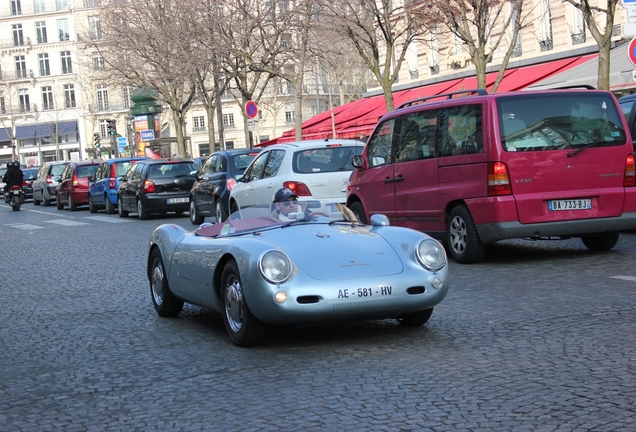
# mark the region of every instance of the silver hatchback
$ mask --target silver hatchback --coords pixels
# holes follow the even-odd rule
[[[41,165],[36,178],[32,183],[33,191],[33,201],[34,205],[38,205],[42,202],[44,206],[48,206],[57,199],[56,192],[56,188],[61,175],[65,168],[70,163],[67,161],[55,161],[53,162],[46,162]]]

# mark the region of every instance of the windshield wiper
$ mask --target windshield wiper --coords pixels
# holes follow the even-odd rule
[[[596,141],[598,142],[593,142],[588,144],[569,153],[567,155],[568,158],[572,157],[581,152],[589,148],[593,147],[597,145],[606,143],[606,141]]]

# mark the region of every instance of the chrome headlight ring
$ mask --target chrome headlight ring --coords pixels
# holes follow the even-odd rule
[[[275,284],[281,284],[285,282],[290,278],[292,271],[292,264],[290,259],[283,253],[277,250],[272,250],[265,253],[259,258],[258,265],[259,270],[263,278],[269,282]]]
[[[436,239],[429,238],[420,241],[416,248],[416,255],[419,262],[424,268],[430,271],[437,271],[443,268],[447,262],[447,256],[444,247]]]

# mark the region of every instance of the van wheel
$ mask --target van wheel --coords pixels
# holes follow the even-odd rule
[[[481,241],[479,237],[471,215],[467,207],[462,205],[456,207],[450,212],[446,234],[446,241],[452,255],[456,262],[464,264],[476,263],[482,260],[485,253],[485,246]]]
[[[359,221],[363,224],[368,224],[367,218],[363,207],[361,203],[359,202],[355,202],[351,204],[350,209],[355,215]]]
[[[619,239],[620,233],[619,231],[613,231],[604,233],[585,236],[582,236],[581,239],[584,244],[589,250],[596,251],[604,251],[611,250],[617,243]]]

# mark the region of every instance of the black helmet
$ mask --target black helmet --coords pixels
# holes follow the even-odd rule
[[[13,167],[18,168],[20,167],[20,163],[17,161],[15,161],[12,163]]]

